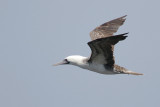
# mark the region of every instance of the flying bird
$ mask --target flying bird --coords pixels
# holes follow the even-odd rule
[[[66,57],[62,62],[55,64],[54,65],[54,66],[61,65],[74,65],[84,69],[88,69],[88,70],[96,72],[102,74],[125,74],[140,75],[144,75],[140,73],[133,72],[127,69],[116,64],[115,63],[115,59],[113,54],[114,50],[114,45],[118,43],[118,42],[126,39],[128,33],[121,34],[117,35],[113,35],[118,29],[124,23],[126,19],[125,20],[126,15],[124,16],[123,16],[105,23],[97,27],[92,31],[90,33],[90,37],[92,41],[88,42],[88,44],[91,50],[91,56],[89,57],[85,57],[78,55],[74,55]]]

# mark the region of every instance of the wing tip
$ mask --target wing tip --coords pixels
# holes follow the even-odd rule
[[[129,34],[129,32],[120,34],[116,35],[113,36],[115,36],[124,35],[122,36]]]
[[[121,36],[121,40],[124,40],[129,36],[125,36],[129,33],[122,33],[124,34],[120,34],[116,36]]]
[[[99,26],[105,26],[109,23],[108,22],[111,22],[117,20],[121,21],[121,24],[119,25],[123,25],[124,21],[125,22],[127,15],[125,15],[120,17],[119,17],[109,21],[101,25]]]
[[[122,16],[118,18],[117,18],[113,20],[118,20],[116,19],[120,20],[124,22],[126,19],[127,15],[123,15],[125,16]]]
[[[126,15],[123,16],[119,18],[126,18],[128,16]]]
[[[119,34],[114,36],[119,36],[124,37],[124,39],[129,36],[126,35],[130,33],[128,31],[127,33]]]

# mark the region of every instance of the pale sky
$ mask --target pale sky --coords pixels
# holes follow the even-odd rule
[[[160,107],[160,76],[159,65],[160,51],[160,27],[159,0],[102,0],[1,0],[0,3],[0,70],[0,107]],[[90,56],[90,49],[86,43],[90,41],[89,32],[99,25],[110,20],[123,16],[124,15],[128,15],[126,21],[116,34],[129,32],[128,38],[115,46],[115,53],[116,63],[129,69],[136,72],[143,73],[143,76],[123,75],[104,75],[93,72],[69,65],[55,67],[51,65],[58,62],[70,55],[75,55]]]

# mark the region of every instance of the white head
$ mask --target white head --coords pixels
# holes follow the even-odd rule
[[[87,59],[87,58],[82,56],[76,55],[71,55],[73,56],[69,56],[65,58],[62,62],[55,64],[54,65],[54,66],[67,64],[76,65],[77,66],[81,66],[85,64],[85,59]]]

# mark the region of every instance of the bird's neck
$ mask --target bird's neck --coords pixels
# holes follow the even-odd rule
[[[77,58],[76,59],[74,62],[74,63],[71,64],[85,69],[88,69],[89,65],[88,62],[88,58],[86,57],[80,56]]]

